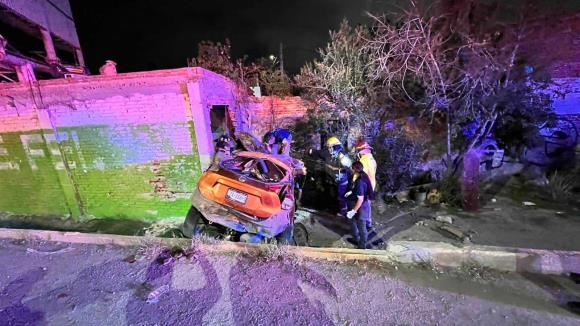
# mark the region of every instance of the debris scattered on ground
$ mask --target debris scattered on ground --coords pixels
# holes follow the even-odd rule
[[[163,285],[148,294],[146,302],[149,304],[157,303],[159,301],[159,297],[163,294],[169,291],[169,285],[165,284],[167,285]]]
[[[124,262],[133,263],[137,261],[136,255],[130,255],[124,259],[123,260]]]
[[[492,203],[496,203],[497,201],[497,199],[496,198],[492,198],[491,201]]]
[[[471,242],[470,238],[470,234],[454,226],[445,224],[438,227],[438,229],[442,231],[446,235],[450,235],[457,240],[459,240],[465,243],[469,243]]]
[[[58,300],[59,299],[62,299],[68,297],[68,294],[64,293],[61,293],[57,295]]]
[[[432,205],[436,205],[440,204],[441,198],[441,193],[437,190],[439,189],[433,189],[428,193],[427,198],[428,202]]]
[[[425,226],[426,224],[425,220],[422,220],[417,222],[414,224],[417,226]]]
[[[34,253],[44,255],[51,255],[56,254],[69,252],[75,249],[71,247],[67,247],[65,248],[54,251],[41,251],[31,248],[27,248],[26,251],[28,253]]]
[[[441,222],[449,224],[453,224],[453,217],[450,215],[437,215],[435,218],[435,220]]]
[[[409,201],[409,191],[405,190],[406,191],[401,191],[395,194],[395,197],[400,204],[404,203]]]
[[[523,201],[525,202],[522,202],[522,205],[531,207],[536,206],[536,204],[532,202],[527,201]]]

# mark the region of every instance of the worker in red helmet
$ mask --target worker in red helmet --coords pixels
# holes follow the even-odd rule
[[[356,155],[361,163],[363,163],[364,171],[369,177],[373,191],[377,191],[376,176],[377,164],[372,154],[372,148],[363,138],[356,143],[355,147]]]

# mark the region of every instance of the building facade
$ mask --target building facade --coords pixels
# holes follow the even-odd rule
[[[70,5],[68,0],[0,0],[0,31],[2,41],[0,41],[0,51],[5,54],[0,56],[0,80],[9,81],[21,81],[62,77],[67,75],[84,73],[84,61]]]

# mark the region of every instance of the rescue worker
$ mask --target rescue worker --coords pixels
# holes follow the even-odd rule
[[[283,128],[277,128],[268,132],[264,135],[263,142],[266,146],[266,150],[271,154],[278,155],[289,156],[290,151],[290,147],[292,140],[292,136],[291,132],[287,129]]]
[[[350,172],[350,168],[352,164],[352,161],[347,154],[338,138],[334,136],[327,139],[326,143],[326,147],[331,156],[331,164],[326,166],[331,170],[337,185],[337,193],[339,209],[339,215],[346,216],[348,208],[347,203],[347,199],[345,198],[348,188]]]
[[[354,199],[354,206],[347,212],[346,217],[351,220],[352,234],[354,239],[357,244],[359,249],[367,249],[368,233],[367,225],[369,224],[371,215],[371,204],[370,202],[373,197],[373,192],[371,183],[368,175],[364,171],[363,165],[360,161],[356,161],[351,165],[356,179],[353,184],[351,197]]]
[[[224,161],[233,158],[231,148],[232,150],[232,146],[233,140],[230,136],[226,135],[221,135],[216,141],[216,151],[210,169],[215,170],[219,169],[219,164]]]
[[[372,147],[364,139],[360,139],[355,146],[356,155],[358,159],[363,165],[364,171],[368,176],[370,180],[372,187],[373,191],[377,191],[376,176],[377,164],[375,159],[372,154]]]
[[[377,191],[376,176],[377,164],[372,154],[372,147],[363,139],[361,139],[356,143],[355,148],[356,156],[363,165],[364,172],[366,173],[369,178],[373,191],[376,192]],[[369,216],[368,223],[367,227],[370,233],[372,226],[372,219],[370,215]]]

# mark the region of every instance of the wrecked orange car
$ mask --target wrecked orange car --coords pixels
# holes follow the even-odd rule
[[[190,236],[201,233],[218,234],[229,240],[249,242],[269,241],[272,237],[283,243],[292,243],[294,216],[296,205],[296,198],[294,190],[294,179],[295,173],[301,173],[302,168],[297,166],[297,160],[256,152],[240,152],[232,159],[221,162],[218,166],[205,172],[202,176],[192,198],[192,205],[184,222],[183,231],[186,236]]]

